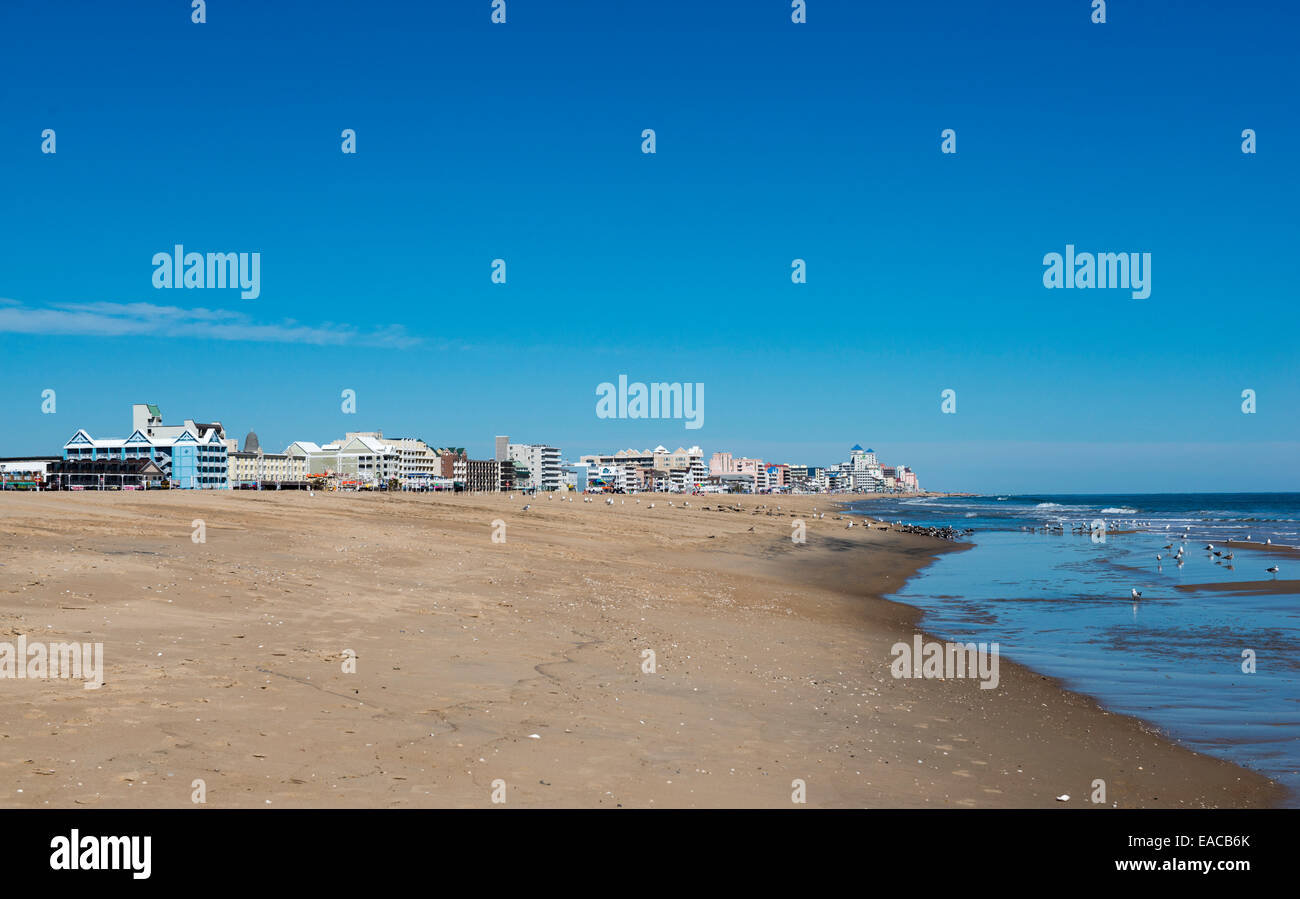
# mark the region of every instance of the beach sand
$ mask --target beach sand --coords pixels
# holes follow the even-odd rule
[[[880,598],[954,543],[873,528],[846,528],[828,497],[616,497],[614,505],[532,497],[158,491],[149,493],[0,494],[0,640],[103,642],[106,685],[95,691],[69,680],[0,679],[0,804],[11,807],[188,807],[198,778],[215,807],[490,807],[495,783],[504,782],[506,807],[792,807],[793,780],[801,780],[810,807],[1088,807],[1094,779],[1106,781],[1107,806],[1238,807],[1275,804],[1283,791],[1260,775],[1184,749],[1008,660],[1003,645],[999,688],[982,691],[976,679],[894,679],[890,647],[917,634],[918,611]],[[792,509],[807,521],[807,544],[792,544]],[[496,520],[506,522],[505,543],[491,541]],[[356,673],[344,673],[345,650],[356,652]],[[655,652],[656,672],[642,671],[645,650]],[[192,542],[196,519],[205,524],[205,543]],[[723,503],[744,512],[704,511]]]

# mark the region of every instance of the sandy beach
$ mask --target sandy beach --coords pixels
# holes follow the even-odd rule
[[[0,640],[103,642],[106,683],[96,691],[69,680],[0,679],[0,803],[8,807],[190,807],[196,778],[213,807],[488,807],[503,781],[507,807],[794,807],[791,782],[804,781],[808,807],[1087,807],[1094,779],[1105,780],[1108,807],[1250,807],[1276,804],[1283,791],[1260,774],[1174,746],[1146,728],[1003,658],[998,689],[982,690],[975,679],[894,679],[889,647],[917,635],[917,610],[881,599],[937,555],[962,546],[924,536],[844,525],[830,497],[616,497],[614,506],[546,496],[159,491],[146,493],[0,494]],[[792,515],[806,521],[807,543],[791,543]],[[655,672],[643,671],[646,650],[654,651]],[[350,649],[356,673],[344,673]]]

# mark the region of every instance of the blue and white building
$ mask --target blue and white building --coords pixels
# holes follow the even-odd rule
[[[172,487],[184,489],[229,489],[228,447],[221,422],[203,423],[186,419],[183,425],[163,425],[159,407],[152,404],[134,404],[133,409],[133,431],[128,438],[95,438],[81,428],[63,446],[63,458],[74,460],[118,459],[127,460],[146,458],[153,460]]]

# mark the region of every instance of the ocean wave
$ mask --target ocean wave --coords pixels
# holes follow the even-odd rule
[[[1101,514],[1137,514],[1138,510],[1136,509],[1124,507],[1111,507],[1099,510]]]

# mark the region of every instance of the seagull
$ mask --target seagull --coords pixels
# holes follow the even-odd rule
[[[1204,547],[1204,550],[1208,552],[1213,550],[1213,546],[1214,545],[1206,543],[1208,544]]]
[[[1225,555],[1224,559],[1229,561],[1233,560],[1234,556],[1234,553],[1230,552]]]
[[[526,504],[522,507],[522,511],[526,511],[530,508],[530,504]]]
[[[1164,550],[1169,550],[1173,548],[1173,544],[1169,544],[1163,547]]]
[[[1273,566],[1266,569],[1266,571],[1275,575],[1279,572],[1278,566]]]
[[[1156,554],[1156,559],[1158,562],[1161,561],[1162,557],[1160,554]]]
[[[1135,588],[1132,588],[1131,593],[1133,600],[1141,599],[1142,593]]]

